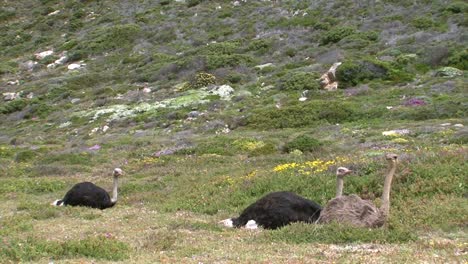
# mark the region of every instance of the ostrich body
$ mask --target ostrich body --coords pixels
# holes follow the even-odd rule
[[[242,211],[239,217],[222,220],[221,223],[228,227],[244,227],[248,229],[255,229],[260,226],[266,229],[276,229],[294,222],[298,222],[315,223],[319,217],[322,207],[313,201],[302,197],[292,192],[281,191],[279,192],[273,192],[266,195],[250,205]],[[350,173],[346,171],[337,171],[337,173]]]
[[[389,164],[389,169],[385,177],[382,198],[382,204],[380,208],[377,208],[372,202],[361,199],[358,195],[341,196],[341,192],[337,193],[337,197],[329,201],[321,213],[319,220],[320,223],[329,223],[335,221],[339,223],[349,224],[353,226],[362,227],[379,227],[383,225],[388,217],[390,204],[390,192],[392,180],[396,169],[397,159],[397,155],[393,154],[387,154],[385,157]],[[343,177],[337,177],[337,191],[341,189],[342,191],[343,181]]]
[[[53,205],[58,206],[70,205],[71,206],[84,206],[101,209],[112,207],[116,204],[118,196],[118,179],[124,172],[119,168],[115,168],[113,172],[113,184],[112,199],[110,196],[105,190],[98,186],[90,182],[82,182],[75,185],[67,192],[62,200],[57,200],[51,204]]]

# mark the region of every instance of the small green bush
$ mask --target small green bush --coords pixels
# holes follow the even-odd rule
[[[305,135],[301,135],[286,143],[284,147],[285,152],[290,152],[297,149],[303,152],[312,152],[318,150],[322,145],[322,143],[318,140],[309,136]]]
[[[24,99],[17,99],[7,103],[2,106],[0,106],[0,113],[3,114],[9,114],[15,112],[20,111],[25,108],[28,104],[28,101]]]
[[[411,23],[412,25],[418,29],[419,29],[423,30],[428,29],[436,25],[436,24],[431,18],[424,16],[422,17],[418,17],[413,19]]]
[[[457,68],[461,70],[468,70],[468,49],[466,49],[456,52],[449,57],[448,60],[447,65],[453,67]]]
[[[206,69],[210,70],[214,70],[219,68],[232,67],[244,64],[248,65],[256,61],[255,60],[254,58],[248,55],[238,54],[227,55],[223,54],[224,55],[209,55],[205,56],[206,68]]]
[[[280,79],[280,89],[285,90],[294,90],[298,91],[309,90],[316,90],[320,88],[320,85],[318,81],[318,76],[314,74],[310,73],[300,72],[292,72],[294,73],[289,73]]]
[[[322,45],[326,45],[330,43],[336,43],[340,41],[342,39],[355,33],[356,31],[354,28],[350,27],[335,27],[324,34],[320,41],[321,46]]]

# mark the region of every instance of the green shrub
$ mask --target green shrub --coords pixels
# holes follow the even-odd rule
[[[319,122],[339,123],[353,121],[365,118],[367,119],[381,117],[384,113],[385,108],[374,108],[368,109],[364,106],[358,103],[330,101],[310,101],[295,105],[291,105],[278,109],[273,107],[254,110],[252,114],[247,117],[247,126],[265,129],[274,128],[286,128],[303,127],[315,125]]]
[[[28,101],[24,99],[17,99],[7,103],[2,106],[0,106],[0,113],[3,114],[8,114],[19,111],[23,110],[28,104]]]
[[[317,75],[311,73],[299,72],[291,72],[293,73],[289,73],[280,79],[280,88],[283,90],[294,90],[298,91],[309,90],[316,90],[320,88],[320,86]]]
[[[468,49],[463,49],[463,50],[456,52],[449,57],[448,60],[447,65],[453,67],[457,68],[461,70],[468,70]]]
[[[0,21],[5,21],[15,16],[17,14],[14,11],[2,8],[0,10]]]
[[[421,16],[423,17],[418,17],[413,19],[411,22],[412,25],[418,29],[419,29],[423,30],[428,29],[436,25],[436,23],[430,18],[426,16]]]
[[[248,55],[236,54],[228,55],[222,54],[224,55],[209,55],[205,56],[206,68],[206,69],[211,70],[227,67],[232,67],[244,64],[250,64],[256,61],[255,60],[254,58]]]
[[[6,61],[8,62],[0,62],[0,75],[2,74],[11,73],[15,73],[17,70],[18,64],[16,62],[10,61]]]
[[[303,152],[312,152],[318,150],[322,145],[322,143],[316,139],[306,135],[301,135],[286,143],[284,147],[284,150],[289,153],[290,152],[297,149]]]
[[[253,51],[259,54],[264,54],[270,50],[272,46],[272,42],[274,42],[270,39],[255,39],[257,40],[253,40],[247,47],[247,51]]]
[[[456,2],[449,4],[446,8],[446,10],[452,13],[458,14],[459,13],[464,13],[468,11],[468,4],[465,2]]]
[[[330,43],[336,43],[340,41],[342,39],[355,33],[356,31],[354,28],[350,27],[335,27],[324,34],[320,41],[321,46],[322,45],[326,45]]]
[[[141,33],[141,29],[138,25],[132,24],[126,24],[110,27],[100,28],[88,34],[87,37],[78,44],[75,49],[78,50],[85,51],[91,54],[95,54],[118,49],[129,49]]]

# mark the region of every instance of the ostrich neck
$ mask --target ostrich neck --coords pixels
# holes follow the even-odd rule
[[[116,203],[118,198],[118,177],[114,177],[113,188],[111,201],[112,203]]]
[[[387,216],[389,212],[390,202],[390,193],[393,176],[396,170],[396,163],[392,163],[391,166],[386,175],[384,184],[383,188],[382,199],[381,212],[386,216]]]
[[[343,192],[343,188],[344,182],[343,177],[338,176],[337,179],[336,193],[336,197],[341,197]]]

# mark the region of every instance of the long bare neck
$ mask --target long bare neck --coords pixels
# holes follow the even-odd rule
[[[336,193],[336,197],[341,197],[343,192],[343,188],[344,182],[343,177],[337,176],[337,180]]]
[[[392,162],[390,167],[385,177],[385,180],[383,188],[382,199],[382,204],[380,210],[385,216],[388,216],[389,212],[390,204],[390,193],[392,181],[394,174],[396,170],[396,163]]]
[[[114,176],[113,186],[111,202],[114,203],[116,203],[118,198],[118,177],[116,176]]]

